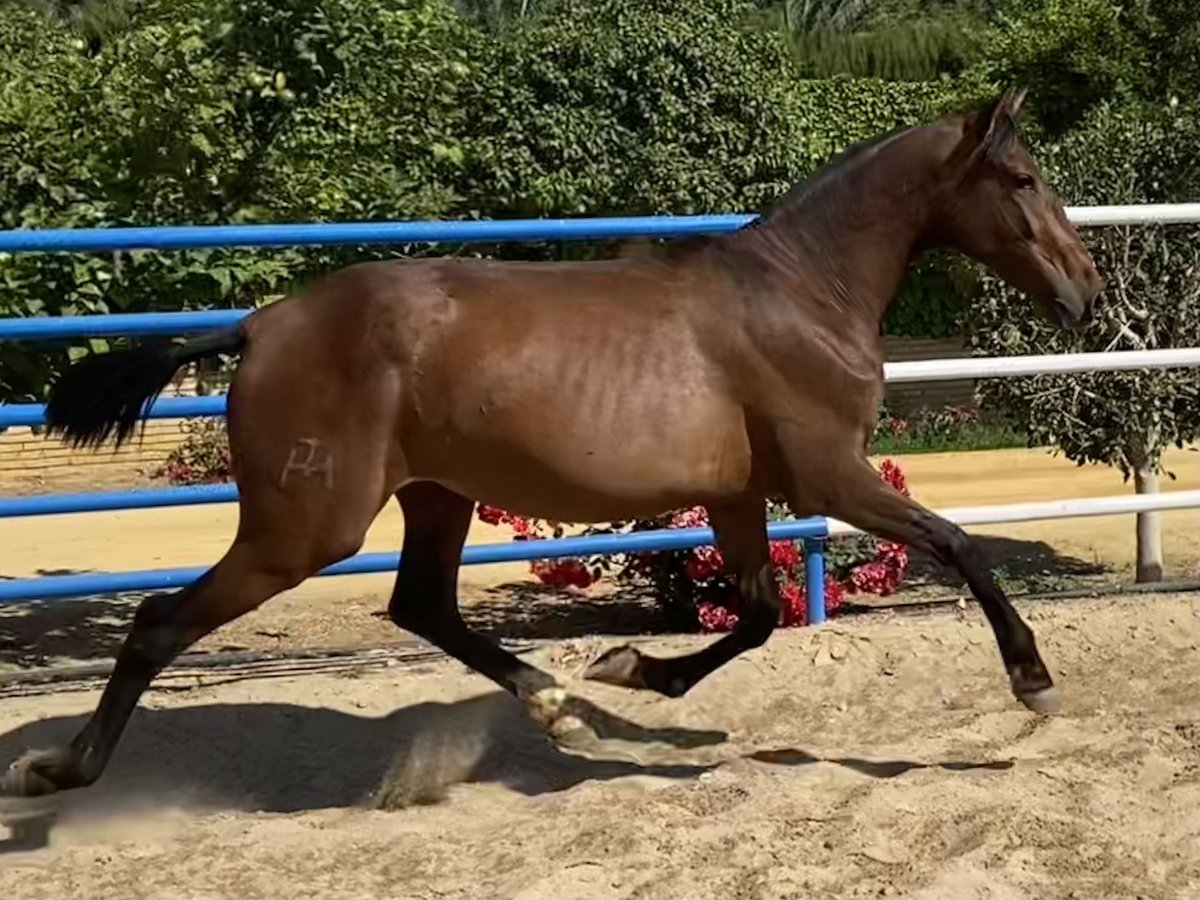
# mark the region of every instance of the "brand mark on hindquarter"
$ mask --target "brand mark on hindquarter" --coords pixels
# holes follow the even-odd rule
[[[302,438],[291,448],[288,458],[280,474],[279,485],[282,488],[286,486],[289,476],[294,474],[307,479],[314,475],[322,475],[326,488],[332,488],[334,484],[332,451],[318,438]]]

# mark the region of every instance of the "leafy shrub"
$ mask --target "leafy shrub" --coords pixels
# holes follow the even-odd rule
[[[169,453],[163,465],[152,473],[152,477],[165,478],[173,485],[188,485],[228,482],[232,478],[230,451],[224,418],[186,420],[181,426],[186,436],[183,442]]]
[[[1029,440],[1025,430],[1019,425],[977,406],[953,406],[925,407],[908,416],[897,416],[885,407],[881,411],[871,443],[876,452],[900,453],[909,452],[932,452],[958,450],[993,449],[1026,446]]]

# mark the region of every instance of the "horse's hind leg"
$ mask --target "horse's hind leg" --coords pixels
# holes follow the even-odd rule
[[[276,594],[293,587],[322,568],[356,552],[388,492],[376,489],[382,473],[365,473],[344,480],[335,496],[313,479],[285,492],[257,477],[242,478],[241,521],[237,537],[224,557],[200,579],[177,593],[153,596],[142,603],[94,714],[69,746],[32,752],[19,759],[0,780],[0,796],[32,796],[89,785],[101,776],[137,703],[152,679],[180,653],[210,632],[252,610]]]
[[[474,502],[433,482],[414,482],[396,493],[405,518],[405,533],[399,569],[388,612],[395,624],[424,638],[519,698],[535,721],[557,739],[567,739],[573,731],[575,739],[590,734],[579,718],[568,714],[568,696],[551,675],[523,661],[488,638],[469,629],[458,610],[457,575],[474,508]]]

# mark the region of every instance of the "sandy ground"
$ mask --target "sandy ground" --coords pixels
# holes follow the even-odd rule
[[[671,747],[647,730],[645,746],[613,748],[615,761],[582,760],[550,749],[512,700],[454,662],[427,662],[268,678],[231,671],[166,676],[146,698],[102,783],[68,796],[49,849],[0,855],[0,897],[763,897],[816,895],[946,897],[1194,897],[1200,889],[1198,734],[1200,599],[1196,594],[1022,604],[1065,693],[1062,714],[1033,717],[1011,699],[987,628],[975,607],[933,615],[871,615],[783,633],[674,701],[574,681],[584,659],[621,635],[643,635],[659,627],[652,600],[613,596],[603,587],[567,596],[534,589],[524,564],[463,569],[463,605],[471,626],[502,637],[561,639],[530,654],[599,706],[643,729],[688,728],[721,740],[692,750]],[[237,519],[234,506],[0,520],[0,577],[211,563],[225,550]],[[393,576],[314,579],[203,641],[201,650],[400,646],[411,640],[381,616]],[[1033,450],[911,456],[900,460],[916,497],[934,508],[1130,491],[1112,469],[1082,467]],[[1127,579],[1133,552],[1132,516],[974,528],[994,562],[1045,574],[1048,588]],[[124,636],[137,597],[0,606],[0,672],[111,656]],[[94,686],[25,696],[9,690],[0,703],[0,766],[30,747],[70,737],[97,702]],[[1200,577],[1200,512],[1164,515],[1164,541],[1171,577]],[[389,507],[372,528],[365,550],[395,550],[403,534],[400,515]],[[1200,487],[1200,455],[1192,448],[1167,457],[1178,476],[1165,490]],[[388,812],[372,806],[381,795],[431,801]],[[705,642],[700,638],[661,638],[650,642],[674,654]],[[508,540],[508,531],[477,524],[471,542]]]
[[[645,729],[691,729],[706,745],[680,750],[656,738],[616,763],[577,759],[549,748],[508,697],[452,662],[338,675],[219,681],[169,679],[145,699],[107,775],[92,789],[68,794],[50,848],[0,856],[0,897],[28,897],[656,897],[1191,898],[1199,892],[1198,741],[1200,598],[1196,594],[1021,604],[1064,693],[1063,711],[1048,718],[1027,713],[1011,698],[990,636],[978,611],[858,617],[822,628],[788,631],[720,671],[677,701],[572,680],[594,640],[541,648],[532,656],[597,705]],[[0,707],[0,757],[71,735],[97,697],[92,691],[6,699]],[[371,805],[383,785],[428,802],[386,812]],[[702,639],[671,638],[650,642],[673,653],[697,646]]]

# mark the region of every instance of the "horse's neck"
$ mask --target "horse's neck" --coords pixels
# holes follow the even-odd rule
[[[929,181],[916,164],[900,160],[894,165],[882,155],[903,153],[902,136],[873,151],[877,159],[856,161],[777,212],[759,228],[760,253],[773,253],[781,284],[800,304],[826,308],[841,321],[847,316],[861,329],[876,334],[929,223],[929,195],[916,187]]]

